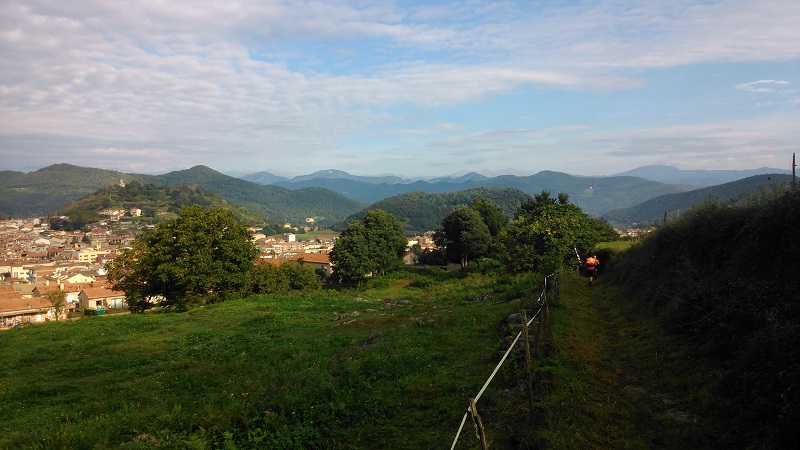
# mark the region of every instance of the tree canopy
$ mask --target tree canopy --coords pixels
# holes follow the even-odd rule
[[[151,299],[159,299],[162,306],[184,308],[191,305],[212,302],[231,294],[243,292],[248,286],[248,278],[259,250],[252,244],[252,235],[247,226],[237,220],[231,212],[221,209],[207,209],[196,205],[182,208],[178,217],[146,231],[135,240],[131,249],[124,250],[119,257],[108,264],[108,278],[113,288],[125,292],[132,311],[147,309]]]
[[[407,244],[407,239],[401,223],[391,214],[383,210],[369,210],[363,220],[352,221],[341,234],[330,254],[330,258],[334,265],[335,271],[341,280],[361,283],[371,273],[382,273],[387,269],[398,264]]]
[[[507,221],[502,208],[492,201],[480,196],[474,198],[471,208],[479,213],[482,219],[487,226],[492,237],[496,236],[505,225],[506,225]]]
[[[590,250],[597,242],[616,239],[617,235],[612,228],[605,223],[587,215],[577,206],[569,203],[567,194],[559,194],[558,200],[551,198],[549,192],[543,191],[530,202],[522,203],[518,209],[516,217],[498,236],[498,253],[510,272],[536,271],[548,273],[557,270],[563,261],[573,255],[576,249],[582,252]]]
[[[462,268],[466,267],[469,259],[483,255],[488,248],[491,240],[490,229],[479,212],[470,207],[462,206],[454,208],[443,220],[441,228],[436,232],[434,239],[437,245],[445,247],[448,260],[459,260]]]

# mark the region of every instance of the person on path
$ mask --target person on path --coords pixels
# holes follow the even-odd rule
[[[589,283],[590,287],[593,283],[593,279],[595,278],[597,269],[600,263],[594,254],[586,259],[586,269]]]

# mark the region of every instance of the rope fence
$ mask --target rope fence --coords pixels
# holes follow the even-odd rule
[[[533,400],[531,360],[530,351],[530,342],[528,338],[529,326],[539,317],[536,342],[539,346],[541,327],[543,322],[546,318],[549,307],[549,302],[547,297],[548,285],[548,279],[552,279],[552,288],[554,289],[556,285],[558,270],[544,278],[544,286],[536,302],[539,307],[538,311],[528,320],[525,316],[525,310],[523,307],[523,324],[522,329],[517,335],[476,396],[470,399],[470,403],[463,417],[450,450],[453,450],[457,444],[459,438],[467,419],[471,415],[477,430],[481,444],[482,449],[486,450],[488,448],[482,421],[478,413],[476,404],[483,394],[516,345],[520,338],[524,337],[528,379],[528,386],[529,396],[532,404]]]

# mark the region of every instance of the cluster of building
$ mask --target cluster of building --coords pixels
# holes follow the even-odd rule
[[[0,221],[0,329],[63,318],[71,313],[90,310],[103,311],[127,308],[124,294],[107,287],[104,265],[115,258],[119,250],[129,246],[141,229],[139,225],[119,219],[123,212],[119,211],[115,219],[90,225],[90,231],[52,231],[44,220],[38,218]],[[254,242],[260,251],[260,258],[279,266],[285,261],[300,260],[319,269],[329,276],[332,272],[332,266],[328,255],[334,244],[334,239],[316,239],[309,241],[298,241],[295,234],[287,233],[280,237],[266,236],[257,228],[253,228]],[[57,288],[66,294],[66,306],[58,317],[46,293]],[[425,249],[433,246],[431,235],[409,238],[409,249],[416,244]],[[407,264],[415,264],[414,255],[408,251],[405,258]],[[132,215],[138,211],[126,211]]]

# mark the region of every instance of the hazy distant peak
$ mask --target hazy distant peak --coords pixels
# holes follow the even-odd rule
[[[276,175],[265,171],[259,172],[247,175],[241,177],[241,179],[263,185],[270,185],[285,181],[289,181],[289,179],[285,177]]]
[[[307,175],[297,176],[292,178],[292,182],[303,181],[313,179],[334,179],[343,178],[350,179],[354,177],[347,172],[340,170],[332,169],[328,169],[324,170],[317,171]]]
[[[314,180],[338,180],[342,179],[347,180],[358,181],[373,184],[390,184],[407,183],[410,181],[402,177],[392,175],[384,176],[362,176],[352,175],[345,171],[332,169],[321,170],[308,175],[297,176],[291,179],[291,183],[296,183]]]
[[[660,165],[648,165],[613,175],[614,176],[634,176],[654,181],[671,184],[676,184],[694,187],[707,187],[731,182],[757,175],[761,175],[774,173],[781,174],[787,174],[791,171],[786,170],[764,167],[758,169],[744,170],[685,170],[676,168],[672,166]]]

